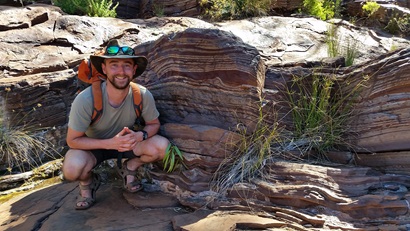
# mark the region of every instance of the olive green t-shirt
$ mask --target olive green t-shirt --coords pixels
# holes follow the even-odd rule
[[[102,83],[103,105],[103,112],[101,118],[96,122],[90,126],[93,109],[93,103],[91,87],[89,87],[81,92],[75,99],[72,104],[69,119],[68,126],[75,131],[84,132],[88,137],[102,139],[112,138],[116,135],[125,127],[132,128],[136,119],[136,114],[134,109],[133,98],[131,88],[124,102],[118,107],[112,107],[108,101],[106,89],[106,82]],[[146,121],[151,121],[159,117],[159,113],[155,105],[154,99],[151,93],[143,86],[139,85],[143,101],[142,118]]]

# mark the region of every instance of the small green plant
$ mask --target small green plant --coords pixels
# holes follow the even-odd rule
[[[116,10],[117,6],[118,8],[119,2],[114,6],[112,0],[58,0],[54,0],[54,4],[59,7],[65,12],[69,14],[78,15],[85,15],[93,17],[117,17]]]
[[[362,7],[362,8],[367,15],[369,17],[373,17],[380,7],[380,6],[377,2],[371,1],[367,1]]]
[[[163,161],[163,169],[169,173],[174,171],[182,165],[185,167],[186,167],[183,161],[184,160],[183,156],[181,152],[177,146],[171,143],[170,142],[166,149],[165,155]]]
[[[390,51],[394,51],[398,49],[398,46],[396,44],[392,44],[390,48]]]
[[[356,24],[358,20],[357,16],[353,16],[349,18],[349,23],[353,24],[354,26]]]
[[[337,27],[333,23],[329,25],[328,28],[326,35],[326,42],[328,49],[328,56],[331,57],[337,57],[339,54],[339,50],[340,50],[339,46],[340,42],[338,37],[337,34]]]
[[[398,34],[396,33],[400,32],[400,30],[398,22],[399,21],[395,18],[391,18],[388,23],[384,29],[390,33],[393,34]]]
[[[163,17],[165,14],[164,6],[161,4],[154,4],[153,7],[153,11],[155,16],[158,17]]]
[[[405,35],[410,32],[410,15],[405,15],[402,17],[397,17],[397,15],[390,19],[388,23],[384,29],[390,33],[393,34],[403,34]]]
[[[357,40],[353,39],[348,39],[344,55],[345,59],[345,64],[346,66],[350,66],[353,65],[354,61],[356,58],[358,54]]]
[[[328,50],[328,56],[331,57],[343,56],[345,59],[345,66],[349,66],[353,65],[354,61],[357,56],[358,52],[357,44],[357,40],[349,38],[350,39],[343,39],[343,40],[339,37],[337,33],[337,29],[336,25],[332,24],[331,23],[329,27],[328,25],[328,30],[326,34],[326,42]],[[342,46],[344,41],[345,42],[344,46]]]
[[[406,33],[404,34],[408,34],[410,31],[410,15],[408,14],[405,15],[405,16],[398,18],[397,23],[398,21],[398,26],[401,32]]]
[[[8,166],[7,169],[10,173],[16,168],[23,172],[27,170],[26,167],[31,168],[37,167],[42,164],[42,159],[56,159],[57,156],[60,157],[62,156],[54,149],[52,144],[44,138],[44,134],[43,129],[37,128],[37,129],[32,126],[26,124],[22,126],[11,126],[7,123],[5,123],[5,114],[3,109],[0,109],[0,163],[4,163]],[[6,88],[6,94],[11,91],[10,88]],[[20,120],[26,119],[27,114]],[[41,104],[37,104],[37,108],[42,106]],[[35,111],[36,107],[31,110]]]

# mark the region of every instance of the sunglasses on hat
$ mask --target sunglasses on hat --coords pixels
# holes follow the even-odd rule
[[[124,55],[134,55],[134,51],[131,47],[125,46],[119,47],[121,46],[110,46],[106,48],[106,55],[116,55],[120,53],[120,52]]]

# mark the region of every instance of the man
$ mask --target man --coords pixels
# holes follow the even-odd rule
[[[72,181],[79,181],[80,193],[76,205],[76,209],[87,209],[95,203],[96,191],[100,184],[99,176],[92,172],[93,168],[105,160],[115,158],[121,153],[127,159],[123,164],[120,172],[124,183],[124,189],[130,192],[136,192],[142,189],[135,176],[137,168],[146,163],[163,160],[169,141],[165,138],[156,134],[161,126],[158,119],[159,113],[156,108],[153,96],[145,87],[139,86],[142,95],[143,105],[141,115],[145,122],[145,126],[142,131],[133,131],[132,128],[137,117],[134,108],[133,97],[130,85],[132,79],[142,74],[147,66],[147,58],[140,56],[135,56],[132,48],[119,45],[117,40],[111,40],[107,46],[103,55],[99,56],[93,55],[89,58],[96,69],[107,76],[107,80],[101,84],[103,99],[103,112],[101,117],[97,122],[90,124],[93,111],[93,102],[91,88],[87,88],[78,95],[73,102],[69,117],[67,136],[67,143],[70,148],[66,154],[62,169],[65,179]]]

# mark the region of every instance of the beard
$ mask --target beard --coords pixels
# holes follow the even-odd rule
[[[116,77],[120,77],[118,76],[114,76],[111,78],[107,78],[110,83],[117,89],[121,90],[126,89],[129,85],[131,81],[131,78],[129,76],[125,76],[127,80],[128,81],[124,84],[121,84],[116,81]]]

